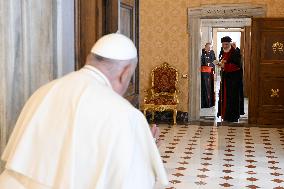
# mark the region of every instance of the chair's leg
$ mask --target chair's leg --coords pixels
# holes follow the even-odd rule
[[[176,121],[177,113],[177,109],[174,109],[173,112],[173,117],[174,125],[176,125]]]

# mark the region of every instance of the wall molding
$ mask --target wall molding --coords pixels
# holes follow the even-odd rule
[[[265,5],[242,4],[224,4],[222,5],[204,6],[196,8],[188,8],[188,17],[191,18],[195,17],[200,18],[211,18],[209,19],[216,18],[220,19],[231,18],[241,18],[258,17],[262,17],[266,15],[266,10],[267,10]]]

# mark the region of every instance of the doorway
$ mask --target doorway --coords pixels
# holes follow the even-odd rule
[[[215,58],[216,60],[220,60],[221,56],[220,52],[221,50],[221,38],[229,35],[232,39],[232,43],[234,43],[236,48],[240,49],[241,55],[242,56],[241,63],[243,70],[243,76],[249,75],[247,67],[250,65],[249,60],[244,58],[246,54],[250,53],[250,36],[246,38],[245,35],[245,30],[250,29],[250,25],[251,21],[250,18],[245,18],[241,19],[228,19],[230,20],[222,19],[215,20],[213,19],[206,19],[206,23],[201,20],[201,43],[202,49],[205,49],[205,44],[211,43],[211,58]],[[201,73],[201,92],[201,99],[200,120],[204,122],[221,122],[221,118],[217,117],[220,86],[221,77],[220,74],[220,68],[211,64],[213,66],[213,70],[211,74],[212,77],[208,78],[211,81],[211,82],[204,85],[204,79],[207,80],[204,77],[204,73]],[[244,110],[245,114],[240,116],[239,123],[248,123],[248,97],[249,96],[245,95],[244,102]],[[239,27],[230,28],[235,22],[239,22]],[[243,77],[243,82],[246,83],[249,78]],[[223,27],[218,27],[216,23],[220,23]],[[210,90],[211,95],[207,96],[208,90]],[[214,27],[212,26],[212,22],[215,22]]]
[[[189,114],[190,120],[200,120],[201,112],[201,108],[200,104],[201,100],[200,90],[201,92],[200,71],[200,60],[201,50],[203,46],[201,33],[202,27],[207,27],[208,31],[213,32],[212,28],[243,28],[250,27],[251,21],[251,17],[257,16],[258,17],[264,17],[266,13],[265,7],[253,5],[245,5],[237,4],[233,6],[228,5],[208,6],[190,9],[188,10],[189,44],[189,64],[189,73],[190,77],[189,82]],[[249,65],[247,69],[248,72],[250,70]],[[213,41],[213,34],[211,39]],[[241,37],[244,38],[245,34]],[[216,101],[218,98],[216,95]],[[247,55],[243,56],[246,57]]]

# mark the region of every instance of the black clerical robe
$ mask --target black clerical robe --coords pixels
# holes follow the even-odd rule
[[[215,66],[212,62],[216,59],[215,54],[213,50],[207,51],[204,49],[202,49],[201,64],[201,108],[209,108],[215,105],[215,101],[214,84],[214,80]]]
[[[222,116],[223,120],[231,122],[237,122],[240,116],[244,114],[244,107],[243,84],[243,72],[241,62],[241,55],[239,51],[231,47],[230,52],[222,52],[221,59],[226,60],[226,63],[224,64],[224,68],[222,68],[221,77],[221,82],[219,95],[218,117]]]

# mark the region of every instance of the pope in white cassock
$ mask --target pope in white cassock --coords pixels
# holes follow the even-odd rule
[[[5,171],[0,175],[0,189],[152,189],[157,179],[164,184],[168,182],[165,170],[147,122],[142,113],[125,100],[122,96],[126,90],[137,63],[137,51],[132,41],[121,34],[110,34],[103,37],[95,44],[87,58],[86,65],[80,70],[69,74],[62,78],[53,81],[43,86],[34,93],[23,108],[2,158],[6,163]]]

